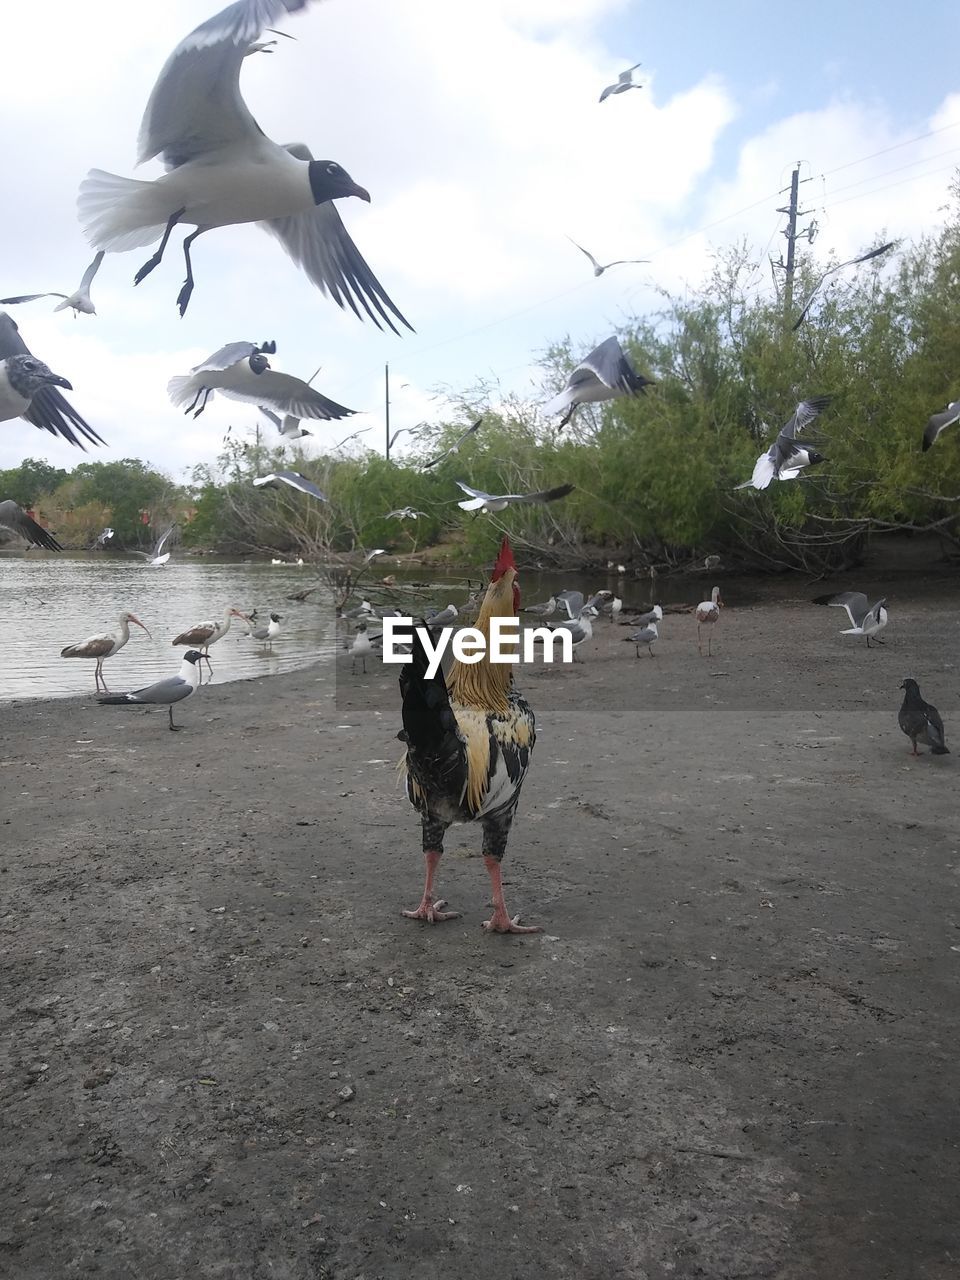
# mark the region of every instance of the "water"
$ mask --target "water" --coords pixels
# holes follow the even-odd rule
[[[0,554],[0,702],[23,697],[60,697],[94,692],[94,661],[59,657],[62,647],[116,629],[121,611],[133,612],[150,630],[152,639],[134,625],[127,645],[104,663],[103,673],[111,691],[131,690],[177,673],[184,649],[171,646],[172,637],[203,621],[221,618],[228,604],[246,613],[257,610],[256,626],[266,625],[271,611],[281,614],[281,630],[271,652],[245,636],[246,625],[234,617],[230,630],[211,650],[214,683],[285,672],[333,657],[336,643],[331,607],[324,591],[315,592],[312,603],[291,603],[285,597],[318,581],[312,569],[256,563],[217,563],[204,559],[179,559],[158,570],[133,560],[97,555]]]
[[[134,625],[127,645],[104,663],[104,676],[112,692],[136,689],[177,672],[184,649],[171,647],[172,637],[203,621],[221,618],[228,604],[246,613],[257,610],[256,626],[266,625],[271,611],[281,614],[281,632],[270,651],[245,636],[246,625],[234,618],[229,633],[212,647],[213,683],[291,671],[319,661],[332,662],[339,650],[331,602],[323,587],[303,603],[288,601],[288,595],[319,583],[315,569],[258,562],[227,563],[210,558],[178,558],[157,570],[137,559],[91,553],[4,553],[0,557],[0,703],[24,697],[63,697],[94,692],[94,661],[60,658],[61,648],[116,629],[120,612],[131,611],[150,629],[152,639]],[[466,594],[460,573],[443,574],[420,568],[401,572],[385,556],[363,581],[375,600],[417,613],[426,605],[462,604]],[[524,601],[538,601],[565,587],[586,593],[606,586],[636,602],[650,599],[650,583],[611,575],[552,574],[524,570],[521,579]],[[434,582],[432,598],[387,595],[375,585],[388,572],[400,581]],[[685,583],[696,601],[699,583]],[[482,581],[479,570],[470,577],[475,588]]]

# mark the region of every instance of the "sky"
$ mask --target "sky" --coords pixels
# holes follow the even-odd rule
[[[165,385],[229,341],[277,341],[273,366],[309,379],[327,396],[360,412],[344,423],[316,424],[313,443],[326,448],[362,428],[359,445],[384,448],[384,365],[389,362],[392,430],[451,417],[449,397],[483,383],[539,401],[548,397],[537,357],[567,335],[582,354],[617,328],[662,306],[661,288],[677,295],[701,285],[717,248],[741,241],[779,257],[790,172],[801,162],[801,228],[816,220],[817,239],[798,248],[803,258],[849,257],[883,239],[915,238],[942,225],[951,177],[960,163],[960,87],[954,69],[960,10],[939,0],[919,0],[910,9],[856,0],[777,7],[748,0],[483,0],[319,0],[280,24],[293,39],[244,61],[243,97],[266,133],[279,142],[305,141],[318,158],[337,160],[373,197],[337,204],[357,247],[416,332],[399,338],[341,311],[298,271],[277,242],[253,225],[216,229],[194,244],[195,291],[184,319],[174,306],[184,273],[176,235],[162,264],[136,289],[131,280],[151,249],[108,255],[93,286],[96,317],[53,312],[56,298],[10,308],[31,351],[72,382],[71,402],[108,443],[89,459],[141,458],[179,480],[216,457],[228,426],[241,435],[257,426],[257,409],[215,396],[199,419],[186,418],[169,403]],[[0,206],[0,296],[75,288],[92,255],[76,217],[76,190],[89,167],[150,179],[163,171],[155,160],[133,173],[139,122],[158,71],[179,40],[216,11],[216,0],[166,0],[161,10],[123,0],[46,0],[5,13],[0,69],[5,169],[20,178]],[[37,456],[66,469],[87,458],[78,450],[18,419],[0,424],[0,470]],[[598,279],[569,236],[601,258],[647,258],[650,264],[616,267]],[[636,61],[641,88],[597,102],[601,89]],[[771,272],[764,267],[752,287],[772,292]]]

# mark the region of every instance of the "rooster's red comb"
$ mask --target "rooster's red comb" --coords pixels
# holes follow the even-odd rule
[[[508,538],[504,536],[492,573],[491,582],[497,582],[508,569],[517,569],[512,550]]]

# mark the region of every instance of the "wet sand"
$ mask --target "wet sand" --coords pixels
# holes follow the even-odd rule
[[[538,715],[539,743],[504,865],[508,906],[547,930],[540,938],[487,937],[479,928],[490,902],[476,828],[451,831],[438,885],[462,919],[431,928],[400,917],[420,896],[419,821],[396,786],[397,667],[352,677],[349,664],[206,689],[177,713],[185,732],[169,734],[165,715],[71,700],[0,707],[4,1187],[0,1204],[0,1271],[21,1280],[204,1277],[250,1280],[776,1277],[780,1280],[947,1280],[960,1274],[957,1089],[960,840],[958,614],[934,594],[902,584],[881,649],[838,634],[846,615],[795,599],[724,610],[716,655],[700,659],[691,616],[667,617],[656,659],[635,658],[621,627],[601,624],[574,669],[524,669],[517,677]],[[906,674],[941,711],[955,755],[914,759],[895,719]]]

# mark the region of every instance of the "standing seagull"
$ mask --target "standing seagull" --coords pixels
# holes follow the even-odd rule
[[[173,377],[166,386],[172,403],[198,418],[215,390],[232,399],[257,405],[261,410],[267,405],[281,413],[301,418],[331,420],[351,415],[355,412],[323,396],[302,379],[272,369],[267,357],[276,351],[276,343],[233,342],[227,344],[193,369],[190,374]]]
[[[898,721],[903,732],[910,737],[912,744],[912,754],[918,757],[917,745],[919,741],[931,747],[931,754],[950,754],[945,745],[944,727],[942,720],[936,708],[922,699],[917,681],[907,677],[899,687],[906,692],[899,712]]]
[[[281,615],[272,612],[267,626],[254,629],[248,627],[248,636],[258,642],[268,644],[271,649],[273,640],[280,632]],[[252,615],[250,621],[253,621]]]
[[[888,615],[885,605],[885,598],[870,604],[866,595],[860,592],[843,592],[833,596],[822,596],[814,599],[814,603],[845,608],[852,625],[840,634],[864,635],[869,649],[871,636],[879,645],[886,642],[877,639],[877,633],[887,625]]]
[[[14,500],[0,501],[0,528],[8,529],[27,541],[29,545],[53,551],[63,551],[62,547],[53,536],[30,516]]]
[[[105,443],[74,409],[56,388],[60,386],[72,391],[72,384],[63,377],[52,372],[47,365],[32,355],[20,336],[17,324],[6,312],[0,312],[0,422],[20,416],[36,427],[61,436],[72,444],[84,448],[74,429],[88,441],[97,444]]]
[[[756,462],[751,479],[735,487],[739,489],[750,487],[759,490],[766,489],[774,479],[786,480],[796,478],[802,469],[826,460],[822,455],[811,449],[796,444],[795,436],[815,419],[830,404],[831,396],[818,396],[800,403],[771,446]]]
[[[179,674],[136,691],[102,696],[98,700],[101,705],[126,705],[131,704],[168,706],[170,731],[179,731],[183,726],[174,725],[172,713],[173,705],[191,696],[196,690],[200,682],[199,665],[202,656],[197,650],[190,650],[184,654]]]
[[[306,429],[301,427],[299,418],[291,415],[285,415],[282,419],[270,409],[263,405],[259,405],[260,412],[273,423],[282,439],[286,441],[292,441],[314,434]]]
[[[61,658],[77,658],[92,659],[96,660],[95,675],[95,688],[98,692],[102,684],[103,692],[109,692],[102,671],[104,661],[118,652],[129,640],[129,622],[143,628],[150,639],[150,632],[136,616],[129,612],[123,612],[120,616],[118,629],[114,632],[110,632],[90,637],[76,644],[65,647],[61,652]]]
[[[65,299],[54,308],[55,312],[69,308],[73,309],[75,318],[81,313],[92,315],[97,315],[90,294],[90,287],[104,258],[104,252],[99,250],[84,273],[76,291],[70,295],[54,292],[32,294],[0,299],[0,304],[5,305],[21,304],[51,296]]]
[[[712,656],[711,640],[712,627],[719,622],[720,611],[723,606],[720,594],[720,588],[715,586],[712,590],[710,600],[702,602],[696,606],[695,614],[698,625],[698,651],[702,656],[702,627],[706,625],[711,628],[708,632],[708,656]]]
[[[614,266],[619,265],[642,264],[648,263],[650,260],[615,260],[605,264],[600,264],[592,253],[568,236],[571,243],[576,247],[589,259],[592,264],[595,277],[601,276],[605,271]]]
[[[604,88],[599,99],[600,104],[609,96],[623,93],[632,88],[643,88],[642,84],[633,80],[632,73],[643,64],[638,63],[619,74],[617,82]]]
[[[948,404],[945,410],[930,417],[923,434],[922,451],[927,451],[935,442],[946,428],[960,421],[960,400]]]
[[[645,385],[654,385],[652,381],[637,373],[629,363],[617,338],[612,336],[596,347],[571,373],[563,390],[544,407],[544,413],[550,415],[564,410],[564,416],[558,424],[558,432],[569,423],[576,409],[580,404],[606,401],[628,395],[644,394]]]
[[[247,615],[232,607],[227,607],[224,612],[222,621],[205,621],[182,633],[173,639],[171,643],[175,646],[183,645],[200,648],[200,655],[206,662],[212,675],[212,667],[209,657],[209,647],[226,635],[230,628],[232,618],[237,617],[244,621],[249,622]]]
[[[526,504],[542,504],[551,502],[567,496],[576,487],[570,483],[544,491],[526,494],[491,495],[473,488],[461,481],[456,481],[459,488],[470,496],[467,500],[459,501],[457,505],[464,510],[482,511],[487,514],[499,512],[511,505]]]
[[[636,657],[639,658],[640,646],[646,644],[651,658],[655,657],[651,646],[660,638],[656,621],[650,621],[648,624],[629,636],[622,638],[627,642],[635,643],[636,649]]]
[[[586,605],[578,617],[555,623],[547,623],[551,631],[568,630],[572,638],[573,662],[580,662],[576,651],[585,642],[593,637],[592,619],[598,616],[598,612],[594,606]]]
[[[410,328],[354,245],[332,201],[352,195],[368,203],[371,195],[333,161],[315,159],[302,142],[279,146],[264,134],[244,102],[239,85],[240,66],[266,24],[306,7],[308,0],[237,0],[184,38],[167,60],[148,100],[138,139],[138,164],[159,155],[168,173],[153,181],[130,180],[94,168],[81,185],[78,202],[80,220],[93,247],[116,253],[160,242],[156,252],[136,273],[137,285],[159,264],[173,229],[183,222],[196,228],[183,242],[187,278],[176,302],[183,316],[194,286],[189,248],[200,233],[224,225],[255,222],[274,235],[315,285],[342,307],[346,304],[361,318],[358,303],[379,329],[381,318],[395,333],[399,332],[385,309]]]

